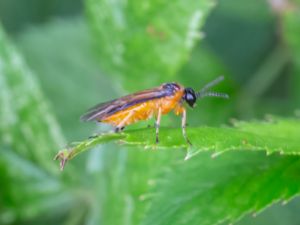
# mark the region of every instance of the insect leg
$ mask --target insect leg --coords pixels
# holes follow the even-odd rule
[[[124,126],[128,119],[133,116],[134,112],[135,111],[130,111],[126,117],[119,123],[115,129],[115,131],[116,133],[121,131],[126,127]]]
[[[159,143],[159,130],[161,118],[161,107],[160,109],[159,107],[158,112],[155,124],[156,132],[156,144]]]
[[[186,141],[189,145],[192,145],[187,136],[186,131],[186,112],[185,108],[182,112],[182,132],[184,137]]]
[[[121,127],[120,128],[119,126],[115,128],[115,132],[117,133],[124,130],[125,126]]]

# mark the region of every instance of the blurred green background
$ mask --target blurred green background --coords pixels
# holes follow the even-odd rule
[[[198,102],[198,107],[188,111],[188,126],[210,125],[217,126],[229,123],[230,119],[248,120],[253,119],[263,119],[268,114],[290,117],[299,116],[300,64],[300,25],[299,2],[254,0],[250,1],[219,0],[214,7],[204,1],[186,3],[182,0],[171,3],[164,1],[129,1],[128,6],[122,1],[88,0],[84,2],[77,0],[0,0],[0,19],[5,35],[0,34],[0,50],[3,56],[0,65],[10,60],[10,49],[6,49],[6,42],[24,58],[24,64],[13,61],[6,71],[11,76],[7,78],[12,92],[5,92],[5,83],[0,79],[0,87],[12,103],[0,103],[2,108],[0,120],[1,125],[0,194],[0,224],[110,224],[139,224],[147,207],[146,203],[141,200],[151,187],[151,180],[162,179],[164,172],[173,163],[182,160],[183,150],[172,154],[168,151],[151,153],[142,149],[128,149],[115,145],[106,145],[82,155],[72,162],[63,173],[59,173],[57,163],[50,160],[58,149],[72,141],[85,138],[107,127],[79,123],[79,117],[85,110],[99,102],[108,100],[131,92],[158,85],[163,82],[174,81],[198,89],[221,74],[225,75],[225,81],[214,89],[229,93],[231,100],[208,99]],[[250,224],[295,225],[300,223],[300,202],[298,197],[286,205],[276,204],[256,216],[247,216],[237,223],[243,225]],[[199,7],[202,27],[194,26],[192,21],[188,23],[192,7]],[[188,25],[197,31],[191,34],[192,44],[183,45],[183,29]],[[171,115],[163,118],[163,126],[180,126],[180,119]],[[32,139],[22,136],[20,124],[32,125]],[[5,109],[11,104],[16,113],[16,125],[12,126],[7,115],[11,112]],[[13,79],[13,75],[18,73],[27,75],[29,80]],[[154,121],[147,121],[128,129],[152,125]],[[21,107],[28,99],[32,100],[27,109]],[[145,25],[145,33],[139,30]],[[5,137],[8,130],[12,136]],[[145,34],[151,37],[145,41]]]

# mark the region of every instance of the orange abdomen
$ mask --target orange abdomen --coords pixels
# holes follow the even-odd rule
[[[115,113],[105,118],[102,118],[101,122],[107,123],[117,127],[118,125],[122,123],[122,126],[126,126],[141,120],[145,120],[149,119],[158,114],[159,107],[161,109],[161,113],[165,115],[176,108],[177,114],[180,113],[181,104],[181,100],[184,93],[184,88],[176,92],[173,96],[169,96],[161,98],[151,100],[141,103],[135,105],[124,110]]]

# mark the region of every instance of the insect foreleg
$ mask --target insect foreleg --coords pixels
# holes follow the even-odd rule
[[[161,117],[161,108],[159,108],[158,111],[156,120],[155,124],[156,132],[156,144],[159,143],[159,132]]]
[[[182,132],[184,137],[186,141],[189,145],[192,145],[187,136],[186,131],[186,112],[185,108],[182,112]]]

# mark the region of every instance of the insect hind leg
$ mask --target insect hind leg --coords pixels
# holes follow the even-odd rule
[[[156,121],[155,123],[156,133],[156,144],[160,143],[159,142],[159,132],[161,117],[161,108],[159,108]]]
[[[185,139],[187,143],[191,146],[192,146],[192,144],[188,138],[186,132],[186,111],[185,109],[182,113],[182,132]]]

